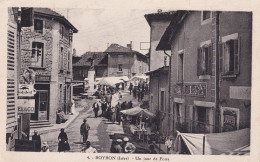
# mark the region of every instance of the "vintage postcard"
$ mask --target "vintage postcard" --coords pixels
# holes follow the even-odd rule
[[[212,2],[191,0],[186,2],[172,1],[95,1],[59,1],[55,2],[13,1],[0,3],[3,15],[1,15],[1,46],[3,71],[1,76],[3,115],[1,128],[2,146],[3,161],[13,161],[21,159],[28,161],[43,160],[47,158],[51,161],[57,160],[66,161],[73,159],[80,161],[140,161],[155,162],[201,160],[212,160],[259,161],[259,112],[257,108],[259,75],[258,68],[259,58],[257,51],[259,40],[259,14],[257,10],[258,1],[216,1]]]

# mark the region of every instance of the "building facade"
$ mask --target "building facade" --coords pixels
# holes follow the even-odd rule
[[[72,37],[73,33],[77,33],[77,29],[65,18],[61,15],[47,8],[30,8],[31,12],[25,12],[29,9],[24,8],[22,11],[22,17],[28,18],[26,26],[22,25],[21,32],[21,59],[20,80],[20,84],[24,84],[24,72],[28,70],[28,69],[34,73],[35,77],[34,88],[37,92],[34,97],[35,101],[35,112],[31,116],[31,120],[42,121],[49,121],[52,123],[56,123],[56,114],[57,110],[62,110],[66,113],[70,113],[71,100],[72,92],[71,94],[72,66]]]
[[[182,132],[205,133],[223,132],[246,128],[250,128],[251,96],[250,98],[251,86],[252,54],[252,13],[246,12],[222,12],[200,11],[177,11],[173,19],[163,35],[156,50],[171,50],[170,81],[170,108],[175,117],[172,120],[174,124],[172,129]]]
[[[146,14],[145,17],[150,27],[150,41],[149,64],[149,72],[145,74],[149,75],[150,80],[149,85],[150,89],[149,90],[149,105],[150,111],[157,115],[160,114],[162,118],[160,129],[159,131],[164,135],[170,135],[172,130],[172,125],[173,125],[172,121],[173,115],[169,108],[169,74],[168,76],[169,70],[169,58],[170,50],[165,51],[157,51],[156,48],[164,32],[170,23],[175,11],[163,12],[159,9],[157,13]]]
[[[93,64],[95,72],[95,76],[96,78],[107,77],[108,57],[104,52],[86,52],[86,53],[79,57],[76,57],[72,58],[76,61],[73,64],[73,80],[76,81],[84,81],[84,79],[88,77],[88,71],[90,70],[91,66],[91,61],[93,58]]]
[[[131,47],[124,47],[120,45],[116,44],[111,44],[105,51],[105,52],[108,56],[108,76],[127,76],[130,78],[135,75],[139,75],[143,74],[148,71],[147,57],[144,55],[138,52],[131,49]]]
[[[156,48],[164,32],[168,26],[169,25],[175,11],[163,12],[160,10],[159,9],[157,13],[146,14],[145,17],[150,27],[150,43],[149,62],[149,71],[153,71],[161,67],[170,65],[169,64],[169,57],[166,56],[163,51],[157,51]],[[170,51],[165,51],[168,53],[170,53]]]

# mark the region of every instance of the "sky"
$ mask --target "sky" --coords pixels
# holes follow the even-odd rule
[[[106,50],[109,44],[116,43],[126,47],[132,40],[133,49],[141,53],[145,54],[148,52],[150,37],[150,27],[147,22],[144,16],[146,14],[157,12],[157,9],[129,9],[125,8],[119,9],[110,8],[106,9],[87,9],[71,8],[69,9],[53,8],[53,10],[57,11],[67,18],[79,31],[73,35],[73,46],[76,50],[77,55],[81,55],[88,51],[96,52],[99,51],[101,52]],[[145,42],[142,47],[148,50],[140,50],[140,42]]]

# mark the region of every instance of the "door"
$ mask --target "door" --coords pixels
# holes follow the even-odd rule
[[[44,91],[39,91],[38,94],[39,92],[38,105],[38,120],[48,120],[48,110],[49,106],[48,102],[49,104],[48,100],[49,96],[48,95],[48,91],[42,90]]]

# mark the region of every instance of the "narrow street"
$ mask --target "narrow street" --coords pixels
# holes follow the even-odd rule
[[[123,133],[123,128],[122,126],[117,124],[118,123],[111,123],[107,121],[107,119],[102,117],[94,118],[94,114],[91,107],[95,100],[82,99],[81,101],[77,101],[76,106],[76,111],[80,111],[79,115],[76,120],[71,123],[68,128],[65,129],[65,133],[66,132],[69,139],[69,143],[71,148],[70,152],[79,152],[83,148],[81,135],[80,134],[80,126],[82,123],[83,119],[87,118],[87,122],[88,122],[91,128],[89,132],[89,136],[88,141],[90,141],[93,147],[97,149],[98,152],[102,153],[109,153],[110,151],[111,141],[109,137],[110,134],[117,133]],[[42,142],[47,141],[50,147],[50,151],[53,152],[57,152],[58,148],[58,139],[59,131],[55,131],[57,132],[53,132],[41,135]],[[129,95],[126,95],[126,93],[123,93],[123,100],[129,100]],[[99,115],[101,115],[101,111],[99,111]],[[86,107],[84,108],[81,107]]]

